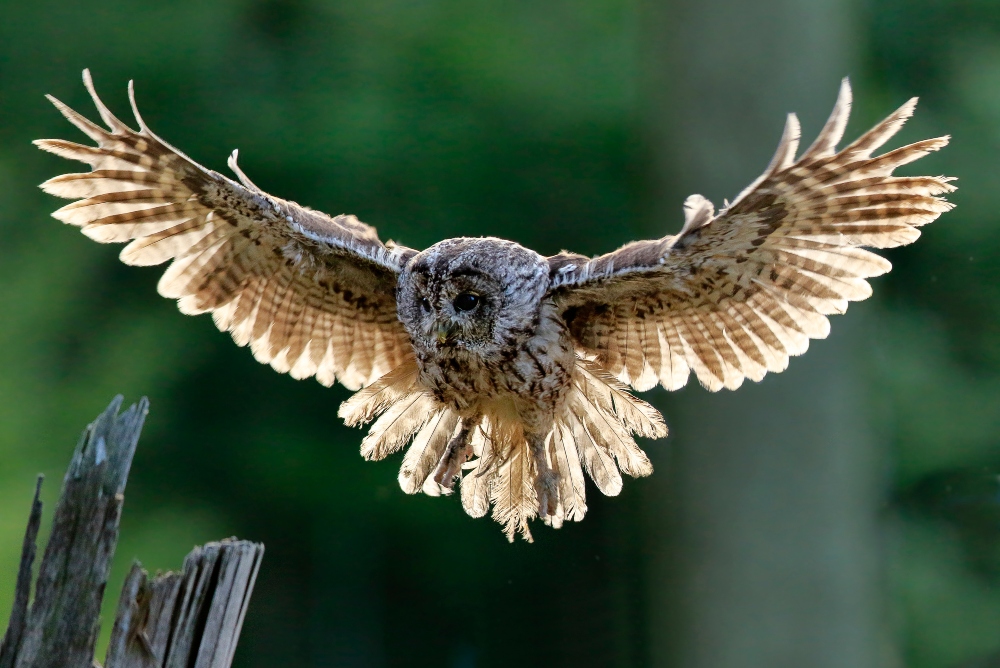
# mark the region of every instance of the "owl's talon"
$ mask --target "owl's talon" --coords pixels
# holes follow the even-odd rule
[[[544,520],[556,514],[559,504],[559,475],[549,466],[544,447],[544,439],[529,439],[531,454],[534,460],[536,473],[534,481],[534,486],[538,507],[539,517]]]
[[[463,453],[457,452],[453,453],[449,451],[442,460],[438,466],[434,474],[434,481],[443,487],[450,490],[454,489],[454,481],[460,476],[462,464],[466,461],[467,457]]]
[[[459,431],[451,439],[433,475],[433,479],[436,483],[449,490],[453,490],[455,480],[461,476],[462,465],[468,460],[473,453],[470,438],[471,429],[479,422],[480,416],[469,418],[463,418]]]
[[[535,482],[535,490],[538,503],[538,507],[539,517],[543,519],[550,517],[556,513],[559,503],[558,475],[550,469],[548,469],[537,476]]]

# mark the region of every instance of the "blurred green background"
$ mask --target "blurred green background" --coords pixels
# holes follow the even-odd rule
[[[46,472],[49,509],[79,431],[117,393],[150,397],[152,407],[130,480],[111,599],[133,557],[153,570],[177,567],[192,545],[234,534],[266,543],[267,552],[237,658],[237,666],[862,666],[966,668],[1000,666],[1000,169],[1000,4],[983,0],[568,1],[396,0],[238,0],[162,3],[38,1],[0,4],[0,233],[0,619],[6,618],[35,473]],[[890,251],[894,272],[874,281],[876,296],[833,321],[834,334],[781,375],[731,394],[711,395],[696,387],[645,395],[666,413],[672,437],[646,445],[658,471],[608,500],[589,487],[588,518],[558,531],[536,527],[536,543],[508,545],[496,523],[466,517],[455,498],[406,497],[395,483],[399,460],[365,464],[357,454],[362,432],[346,429],[335,414],[348,392],[278,375],[215,330],[209,317],[187,318],[154,293],[159,270],[123,267],[114,248],[99,246],[47,216],[61,204],[35,187],[71,166],[30,146],[39,137],[82,138],[41,97],[47,92],[96,118],[78,77],[89,66],[105,101],[127,119],[126,81],[133,77],[144,118],[156,132],[208,167],[222,170],[229,151],[239,146],[242,168],[263,189],[331,213],[353,212],[388,237],[419,249],[447,236],[492,234],[513,239],[548,254],[564,248],[590,254],[680,229],[683,197],[698,191],[720,204],[757,176],[771,155],[787,111],[802,111],[805,141],[811,141],[833,102],[839,77],[851,75],[856,103],[848,140],[915,94],[922,103],[899,142],[951,133],[953,144],[908,171],[959,176],[958,207],[929,228],[916,246]]]

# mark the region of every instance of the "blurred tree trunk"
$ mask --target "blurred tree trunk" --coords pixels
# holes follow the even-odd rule
[[[876,518],[879,458],[865,422],[864,382],[856,367],[856,352],[864,345],[862,307],[853,306],[851,315],[834,318],[831,338],[813,344],[804,358],[792,358],[789,370],[733,392],[707,393],[692,376],[689,387],[669,398],[666,414],[672,432],[666,450],[659,448],[658,471],[648,497],[652,552],[649,561],[650,665],[691,668],[806,667],[864,668],[878,664],[881,611]],[[764,169],[778,141],[786,112],[797,111],[804,126],[803,146],[808,146],[832,107],[840,78],[851,73],[856,33],[852,29],[852,5],[845,0],[777,0],[763,4],[732,0],[648,0],[643,9],[644,61],[649,68],[645,124],[656,175],[652,222],[658,235],[681,228],[681,203],[687,194],[699,192],[721,206],[723,197],[733,197]]]

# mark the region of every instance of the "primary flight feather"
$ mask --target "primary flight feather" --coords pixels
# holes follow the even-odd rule
[[[851,104],[850,84],[843,82],[833,112],[814,143],[797,159],[799,121],[790,114],[777,151],[764,173],[720,212],[698,194],[685,201],[685,221],[679,234],[630,244],[595,259],[565,252],[546,258],[511,241],[494,238],[450,238],[422,251],[380,241],[374,229],[348,214],[332,217],[262,192],[237,167],[235,150],[228,163],[240,182],[202,167],[153,133],[138,113],[131,83],[129,96],[138,131],[121,122],[103,105],[86,70],[83,80],[107,129],[48,97],[65,117],[98,144],[94,147],[61,140],[36,140],[41,149],[91,165],[91,172],[58,176],[41,185],[47,193],[76,200],[52,214],[101,243],[129,241],[120,259],[135,266],[171,262],[158,284],[159,294],[177,300],[183,314],[211,313],[217,326],[278,371],[359,390],[339,411],[350,426],[375,420],[360,449],[366,459],[380,459],[408,446],[398,478],[405,493],[447,494],[458,480],[463,507],[474,518],[492,511],[511,540],[519,532],[530,540],[528,521],[535,516],[554,527],[586,515],[584,471],[604,495],[619,494],[622,474],[648,476],[653,467],[632,436],[659,438],[667,433],[661,414],[628,391],[683,387],[692,371],[708,390],[730,389],[786,368],[789,357],[805,352],[809,340],[829,334],[828,316],[872,294],[867,279],[889,271],[888,261],[860,247],[886,248],[912,243],[925,225],[953,206],[941,196],[954,190],[947,177],[895,177],[892,171],[948,144],[947,137],[926,140],[873,156],[902,126],[915,107],[915,98],[839,152]]]

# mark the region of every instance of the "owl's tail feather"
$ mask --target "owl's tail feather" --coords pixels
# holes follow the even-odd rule
[[[454,450],[465,451],[464,444],[455,441],[463,434],[468,438],[474,424],[461,424],[458,413],[441,404],[417,384],[417,370],[415,366],[401,366],[355,394],[341,405],[338,414],[350,426],[366,423],[379,416],[362,442],[361,453],[368,460],[378,460],[402,449],[412,437],[412,443],[407,450],[398,478],[401,489],[410,495],[422,491],[432,496],[451,493],[450,481],[438,480],[436,474],[442,466],[449,469],[447,460]]]
[[[489,456],[490,442],[486,435],[487,426],[481,423],[479,427],[473,430],[471,441],[475,458],[463,467],[464,471],[460,483],[460,490],[463,507],[468,515],[474,518],[484,517],[489,510],[490,504],[490,487],[496,475],[496,471],[488,460],[493,459]]]
[[[565,520],[581,521],[587,512],[585,493],[585,480],[580,458],[572,431],[567,428],[565,424],[559,423],[555,427],[547,444],[547,452],[551,467],[558,474],[559,488],[559,502],[554,513],[549,517],[542,520],[554,528],[559,528]]]
[[[369,460],[379,460],[403,448],[415,433],[420,437],[429,425],[437,425],[436,420],[442,412],[433,397],[423,392],[414,392],[394,404],[380,416],[372,426],[368,434],[363,440],[361,446],[361,455]]]
[[[363,389],[359,390],[339,406],[338,415],[349,427],[367,423],[407,396],[417,391],[417,382],[418,370],[415,364],[402,364]]]
[[[439,408],[420,430],[407,451],[398,476],[400,487],[406,494],[415,494],[421,491],[433,496],[450,493],[450,488],[445,487],[436,482],[433,475],[446,454],[447,447],[456,431],[459,421],[458,413],[446,408]]]
[[[586,511],[582,469],[588,473],[602,494],[615,497],[622,489],[621,472],[636,477],[652,474],[652,466],[648,458],[635,442],[633,434],[649,437],[664,437],[667,431],[662,416],[649,404],[631,395],[621,383],[585,360],[578,360],[571,389],[548,443],[551,466],[559,473],[561,502],[567,519],[581,520]],[[562,519],[558,515],[552,518],[552,526],[558,526]]]
[[[461,470],[460,492],[464,509],[471,517],[483,517],[490,509],[511,542],[519,534],[532,541],[528,522],[540,514],[536,482],[545,464],[557,477],[555,499],[547,498],[547,513],[541,520],[556,529],[566,521],[581,521],[587,511],[584,470],[604,495],[615,496],[622,490],[622,473],[638,477],[652,473],[651,461],[635,442],[633,434],[654,438],[667,435],[662,416],[650,405],[632,396],[620,382],[583,360],[578,360],[572,385],[544,441],[544,462],[537,461],[529,446],[523,422],[512,402],[499,401],[483,409],[483,414],[465,418],[435,400],[432,395],[418,385],[416,367],[400,367],[354,395],[340,407],[339,415],[351,426],[377,419],[362,443],[361,454],[367,459],[381,459],[403,448],[411,438],[398,477],[401,489],[408,494],[424,493],[433,496],[452,493],[452,478]]]
[[[649,437],[664,437],[667,430],[662,417],[652,406],[632,396],[621,383],[583,360],[578,360],[571,389],[545,440],[546,463],[558,477],[558,498],[542,521],[558,529],[565,521],[580,521],[587,512],[584,471],[588,473],[602,493],[615,497],[622,488],[621,472],[636,477],[649,475],[653,470],[649,459],[634,441],[633,434]],[[521,420],[512,408],[501,406],[485,415],[480,427],[473,434],[472,444],[476,459],[466,464],[466,472],[461,482],[463,506],[470,516],[484,516],[492,504],[494,518],[503,525],[510,541],[518,532],[531,541],[528,520],[537,516],[539,507],[534,482],[538,474],[538,466],[531,455]]]
[[[370,460],[379,460],[403,448],[412,437],[413,441],[407,451],[397,479],[401,489],[409,495],[423,491],[432,496],[451,493],[450,486],[436,483],[434,474],[448,454],[448,448],[459,425],[459,415],[438,402],[428,392],[417,386],[417,368],[404,366],[396,369],[355,394],[341,405],[338,414],[350,426],[366,423],[379,416],[361,444],[361,455]]]
[[[504,531],[511,542],[519,532],[529,542],[533,541],[527,521],[537,516],[538,504],[534,484],[537,473],[527,445],[522,422],[511,404],[500,402],[486,411],[478,429],[472,434],[472,446],[476,459],[466,465],[468,469],[461,481],[461,495],[464,509],[471,517],[483,517],[492,505],[494,519],[504,525]]]
[[[652,466],[648,458],[635,442],[633,434],[651,438],[661,438],[667,435],[667,428],[660,413],[649,404],[631,395],[625,386],[608,374],[590,366],[584,360],[578,364],[572,391],[568,399],[562,420],[571,431],[587,471],[603,494],[614,496],[620,492],[622,482],[618,470],[636,478],[652,474]]]
[[[604,370],[585,360],[578,360],[574,382],[577,391],[576,395],[603,415],[615,418],[627,431],[648,438],[664,438],[667,434],[667,428],[662,416],[653,406],[631,394],[628,387]],[[649,473],[633,473],[625,471],[631,475],[648,475]]]

